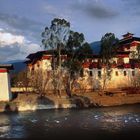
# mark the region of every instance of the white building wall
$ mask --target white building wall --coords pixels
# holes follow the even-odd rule
[[[132,78],[132,69],[120,69],[114,68],[113,70],[112,68],[111,76],[111,80],[107,83],[110,85],[107,85],[111,88],[114,88],[125,87],[129,86],[131,83],[130,79]],[[118,75],[115,74],[118,73]],[[126,73],[126,75],[123,74]]]
[[[45,59],[43,60],[42,61],[42,69],[44,70],[48,69],[46,70],[51,70],[52,69],[51,64],[51,60]]]
[[[11,89],[9,75],[7,72],[2,72],[4,73],[0,73],[0,101],[8,101],[12,99],[12,95],[10,89]]]
[[[91,69],[86,69],[85,74],[84,76],[87,77],[91,77],[93,79],[94,83],[94,87],[95,89],[103,87],[103,82],[106,78],[106,87],[109,88],[116,88],[127,87],[132,86],[132,82],[136,76],[139,71],[139,69],[138,68],[132,69],[131,68],[121,69],[115,68],[111,69],[111,74],[110,78],[103,72],[105,72],[104,69],[100,69],[95,68]],[[100,78],[98,74],[99,70],[101,72],[101,76]],[[133,76],[132,71],[134,71],[134,75]],[[92,71],[92,76],[90,75],[91,73]],[[87,79],[89,78],[84,78]],[[126,72],[126,76],[125,74]],[[86,80],[85,81],[86,83]]]
[[[124,59],[124,63],[128,64],[129,62],[129,58],[127,57],[125,58]]]

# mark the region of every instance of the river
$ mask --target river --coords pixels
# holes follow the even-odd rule
[[[103,108],[81,109],[76,109],[46,110],[30,111],[14,113],[0,113],[0,138],[47,138],[76,137],[92,137],[96,140],[96,139],[113,138],[123,139],[133,137],[140,137],[140,105],[130,105],[126,106],[112,107]]]

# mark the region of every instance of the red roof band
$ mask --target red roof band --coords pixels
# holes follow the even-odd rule
[[[7,73],[9,71],[6,69],[0,69],[0,73]]]

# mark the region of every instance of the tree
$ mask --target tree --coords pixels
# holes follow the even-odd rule
[[[115,56],[118,44],[118,40],[119,41],[115,36],[113,33],[106,33],[101,39],[101,49],[100,54],[102,61],[103,64],[108,64],[106,65],[110,64],[110,60],[111,60],[113,56]]]
[[[17,87],[22,89],[22,92],[28,93],[28,89],[30,85],[30,77],[29,79],[28,74],[27,69],[26,69],[22,71],[17,74],[15,74],[12,78],[12,86]]]
[[[134,77],[131,78],[131,86],[136,89],[139,88],[140,88],[140,72],[138,70]]]
[[[46,95],[46,92],[48,88],[48,84],[52,82],[52,74],[50,72],[44,71],[42,69],[38,69],[40,70],[35,71],[33,75],[31,75],[30,79],[32,89],[33,87],[34,92],[38,94],[42,97]]]
[[[101,64],[103,67],[102,82],[103,80],[102,89],[104,93],[104,88],[105,90],[106,86],[107,81],[111,79],[111,74],[112,70],[111,69],[111,65],[113,62],[112,63],[112,58],[115,56],[118,44],[118,40],[113,33],[106,33],[101,39],[101,49],[100,53],[101,59]]]
[[[68,41],[68,42],[65,49],[66,49],[68,57],[68,60],[67,60],[65,65],[69,70],[71,74],[75,74],[75,73],[79,72],[82,68],[82,62],[87,56],[92,54],[92,51],[88,43],[86,42],[85,41],[84,35],[81,33],[76,32],[72,31],[71,30],[70,35]],[[73,76],[75,75],[71,75]]]
[[[59,87],[59,95],[61,95],[61,76],[62,78],[61,73],[62,73],[61,70],[61,51],[65,46],[67,42],[69,37],[70,27],[70,23],[65,20],[66,19],[60,19],[56,18],[52,20],[50,28],[46,27],[44,33],[43,31],[42,36],[43,38],[42,43],[45,49],[47,48],[54,49],[52,50],[57,49],[58,53],[58,64],[57,73],[59,73],[59,79],[58,83]],[[54,69],[54,77],[55,75],[55,67]]]
[[[140,63],[140,45],[138,45],[137,48],[137,58]]]
[[[67,52],[68,57],[67,60],[68,61],[65,61],[63,65],[64,65],[64,66],[67,70],[68,71],[67,76],[67,86],[66,86],[70,94],[71,94],[71,84],[74,83],[75,80],[78,76],[79,78],[80,72],[81,72],[83,68],[82,65],[82,61],[90,54],[92,54],[92,51],[88,43],[86,42],[85,41],[84,35],[81,33],[76,32],[72,31],[70,31],[70,35],[66,46],[65,48]]]
[[[135,90],[139,90],[137,89],[140,88],[140,72],[136,70],[134,72],[134,77],[131,78],[131,85]],[[134,64],[132,65],[137,64],[140,69],[140,45],[138,45],[134,54],[132,51],[131,58],[132,56],[133,62],[131,59],[131,63]]]
[[[54,87],[58,87],[56,85],[56,81],[59,88],[59,93],[61,96],[61,91],[62,81],[67,81],[67,82],[63,84],[67,86],[65,87],[71,87],[69,83],[70,83],[71,80],[69,79],[74,79],[77,72],[78,74],[81,69],[82,69],[82,61],[89,52],[92,52],[88,43],[86,41],[85,43],[84,35],[81,33],[75,32],[70,30],[70,23],[68,22],[64,19],[54,19],[51,24],[50,28],[46,27],[44,33],[43,31],[42,36],[43,38],[42,43],[45,49],[52,49],[56,51],[58,53],[54,54],[54,57],[57,57],[58,65],[57,63],[57,67],[54,62],[53,65],[54,81],[53,79]],[[63,64],[61,61],[61,52],[64,51],[67,53],[67,59]],[[63,65],[67,70],[66,74],[63,78],[64,73],[63,71],[63,75],[61,70],[62,70],[61,66]],[[59,74],[59,80],[55,80],[58,78],[56,78]],[[65,80],[61,79],[64,78]]]

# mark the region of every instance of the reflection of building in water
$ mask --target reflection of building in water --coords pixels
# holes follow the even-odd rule
[[[82,83],[83,82],[86,89],[97,88],[101,87],[103,84],[105,78],[106,80],[106,86],[110,88],[125,87],[133,85],[135,83],[133,82],[137,80],[138,74],[140,77],[140,62],[138,61],[140,50],[140,49],[138,49],[140,45],[140,38],[136,37],[133,37],[133,34],[129,33],[123,35],[123,39],[119,40],[119,45],[115,55],[111,60],[111,66],[110,71],[106,72],[105,71],[106,66],[105,65],[101,65],[101,58],[99,54],[94,54],[87,57],[83,62],[84,76],[80,78],[79,83],[81,82]],[[33,73],[35,70],[40,69],[51,71],[53,67],[52,62],[56,61],[53,57],[54,53],[56,53],[51,50],[46,50],[48,51],[43,51],[32,54],[30,54],[27,58],[30,60],[26,62],[31,73]],[[67,56],[66,52],[62,52],[61,58],[62,62],[66,60]]]
[[[125,123],[124,125],[123,114],[121,115],[115,115],[118,113],[114,114],[113,113],[115,112],[113,112],[110,114],[107,113],[109,112],[105,113],[104,112],[103,116],[100,121],[101,121],[101,128],[104,130],[111,131],[109,132],[114,132],[120,130],[124,127]]]
[[[0,64],[0,101],[7,101],[11,100],[12,96],[11,91],[10,81],[9,74],[9,70],[14,68],[13,67],[13,66],[9,64]]]

